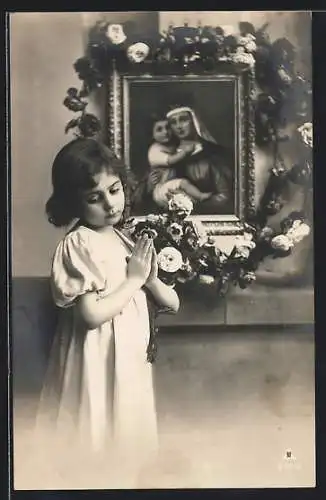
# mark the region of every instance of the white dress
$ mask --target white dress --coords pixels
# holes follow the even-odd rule
[[[91,291],[97,291],[101,296],[113,292],[126,278],[126,257],[131,254],[132,242],[116,229],[110,234],[99,233],[82,225],[68,234],[58,245],[54,256],[52,270],[52,286],[55,303],[63,309],[50,356],[49,366],[40,401],[36,429],[51,438],[56,447],[61,446],[61,450],[85,450],[93,456],[93,452],[102,453],[116,464],[141,464],[157,451],[157,426],[152,371],[152,365],[147,361],[146,352],[150,333],[147,300],[144,290],[137,291],[131,300],[117,316],[93,330],[86,330],[78,319],[74,305],[77,297]]]

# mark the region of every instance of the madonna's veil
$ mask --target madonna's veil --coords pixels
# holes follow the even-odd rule
[[[167,118],[168,119],[175,114],[181,112],[187,112],[191,115],[195,129],[199,137],[200,138],[208,142],[215,144],[217,144],[216,140],[213,137],[208,130],[204,123],[200,119],[193,109],[187,106],[183,106],[181,107],[177,107],[168,112],[166,116]]]

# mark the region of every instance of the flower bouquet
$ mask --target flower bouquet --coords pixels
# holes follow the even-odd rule
[[[206,285],[214,288],[218,296],[225,296],[231,285],[238,286],[243,289],[253,283],[256,278],[255,273],[261,261],[267,256],[282,257],[289,255],[296,244],[309,234],[310,228],[306,222],[303,213],[293,212],[281,222],[281,230],[279,234],[267,226],[260,228],[245,224],[243,233],[235,236],[233,249],[228,253],[219,248],[215,238],[207,234],[202,223],[190,218],[193,208],[192,200],[186,194],[178,193],[170,197],[168,213],[155,215],[150,213],[144,220],[138,220],[131,218],[125,221],[124,228],[135,242],[142,234],[147,233],[153,240],[158,259],[159,276],[162,281],[171,286],[181,288],[190,283]]]
[[[216,247],[213,240],[207,236],[201,223],[189,219],[193,206],[191,199],[186,195],[179,193],[170,198],[168,213],[155,215],[150,213],[144,220],[138,221],[131,219],[127,220],[125,226],[134,240],[146,232],[153,239],[158,258],[159,276],[165,283],[174,286],[178,283],[183,284],[196,279],[201,279],[212,282],[226,255]]]

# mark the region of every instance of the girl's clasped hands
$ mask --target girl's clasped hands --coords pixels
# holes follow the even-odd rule
[[[157,257],[152,238],[145,234],[144,233],[137,241],[130,257],[128,258],[127,273],[128,278],[139,281],[139,286],[142,287],[146,283],[148,284],[152,282],[157,278],[158,270]]]

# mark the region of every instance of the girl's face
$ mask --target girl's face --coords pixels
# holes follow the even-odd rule
[[[180,139],[192,139],[194,135],[194,128],[192,118],[189,112],[185,111],[181,111],[172,115],[169,120],[169,123],[173,133]]]
[[[155,141],[161,144],[165,144],[169,142],[171,138],[171,132],[168,121],[166,120],[160,120],[155,123],[153,127],[153,137]]]
[[[96,182],[96,186],[89,190],[82,192],[80,197],[81,203],[82,220],[90,226],[99,229],[109,226],[113,226],[117,224],[121,218],[125,205],[125,197],[123,187],[120,178],[114,174],[104,171],[94,176],[94,181]]]

